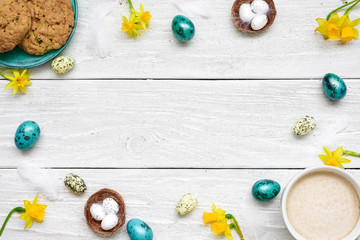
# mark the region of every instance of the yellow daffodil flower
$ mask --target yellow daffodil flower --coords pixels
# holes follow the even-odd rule
[[[318,22],[319,26],[320,27],[317,27],[315,31],[318,31],[323,34],[324,39],[329,39],[327,38],[334,39],[339,39],[341,29],[340,28],[346,17],[346,16],[339,17],[338,13],[335,13],[330,16],[329,20],[328,20],[321,18],[317,18],[316,21]]]
[[[5,228],[7,223],[14,212],[23,213],[19,218],[25,220],[25,229],[31,226],[33,222],[34,221],[39,222],[43,222],[43,220],[45,212],[46,205],[37,204],[38,199],[38,195],[36,195],[34,200],[33,203],[28,202],[30,201],[24,200],[24,207],[26,208],[21,207],[17,207],[11,210],[4,222],[0,231],[0,236],[1,236]]]
[[[122,25],[122,31],[126,33],[127,33],[130,38],[133,37],[137,38],[137,35],[141,35],[138,29],[141,29],[141,26],[136,23],[137,18],[136,17],[136,13],[134,12],[132,12],[129,18],[129,22],[128,20],[124,15],[123,17],[123,21],[124,21]]]
[[[144,8],[143,4],[140,4],[140,12],[137,12],[138,15],[140,19],[140,23],[144,30],[145,29],[151,24],[149,22],[152,16],[151,16],[149,11],[145,11]]]
[[[17,93],[19,89],[24,93],[26,93],[26,86],[32,84],[29,78],[29,74],[25,68],[20,74],[20,70],[13,70],[13,76],[9,75],[6,75],[0,72],[0,75],[10,81],[5,87],[5,89],[9,89],[13,88],[13,94],[15,94]]]
[[[129,20],[124,16],[123,17],[122,31],[128,34],[129,38],[134,37],[136,38],[139,35],[141,35],[139,31],[140,29],[144,29],[145,30],[150,23],[149,22],[152,16],[151,16],[149,11],[145,11],[144,8],[143,4],[140,4],[140,12],[135,11],[135,10],[131,1],[132,0],[128,0],[129,5],[131,13]]]
[[[203,213],[203,222],[206,224],[211,224],[211,228],[214,235],[217,235],[223,233],[228,240],[233,240],[233,237],[231,232],[231,228],[235,228],[239,235],[241,240],[245,239],[244,238],[241,231],[237,221],[236,220],[234,216],[230,214],[226,214],[226,211],[220,208],[217,208],[214,203],[212,206],[213,211],[212,213],[206,212]],[[229,224],[227,223],[229,219],[233,222]]]
[[[19,217],[19,218],[26,221],[25,224],[25,229],[31,226],[33,222],[34,221],[39,222],[43,222],[43,220],[45,212],[46,205],[37,204],[38,199],[38,195],[37,194],[32,204],[30,201],[24,200],[25,211],[26,212]]]
[[[342,147],[337,148],[333,153],[327,148],[325,147],[323,147],[324,151],[325,151],[326,155],[319,155],[319,157],[325,164],[325,165],[337,167],[344,169],[343,165],[341,164],[346,164],[351,162],[350,160],[345,158],[341,158],[344,153],[344,151]]]
[[[346,17],[344,21],[341,26],[341,40],[344,41],[349,41],[357,39],[359,35],[359,32],[355,27],[359,25],[360,23],[360,19],[356,19],[352,21],[350,21],[350,19],[348,15],[346,15]]]
[[[212,205],[213,213],[204,212],[203,214],[203,218],[204,224],[212,223],[218,221],[223,221],[225,219],[225,215],[226,211],[220,208],[216,208],[216,205],[214,204]]]

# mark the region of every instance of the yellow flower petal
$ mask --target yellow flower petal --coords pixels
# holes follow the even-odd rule
[[[337,159],[339,159],[343,154],[343,149],[344,148],[340,147],[338,148],[334,151],[333,156],[334,157]]]
[[[20,76],[20,72],[18,70],[14,70],[13,73],[14,77],[17,78]]]
[[[227,228],[224,233],[226,238],[229,240],[233,240],[233,237],[231,233],[231,230],[229,226],[227,226]]]
[[[27,217],[25,221],[26,221],[25,224],[25,228],[23,229],[26,229],[30,227],[32,225],[33,221],[31,218],[32,217]]]
[[[351,22],[351,27],[355,27],[359,25],[360,25],[360,18],[356,19]]]
[[[339,161],[338,164],[337,164],[339,168],[340,168],[344,170],[344,167],[343,166]]]
[[[346,164],[351,162],[351,160],[344,158],[340,158],[339,161],[341,163],[345,163]]]
[[[205,212],[203,214],[203,220],[204,224],[206,224],[214,222],[217,220],[217,215],[215,213],[211,213]]]
[[[339,16],[338,13],[333,13],[330,17],[328,21],[328,22],[335,23],[339,20]]]
[[[22,92],[24,93],[28,92],[27,91],[26,87],[21,86],[19,87]]]
[[[332,157],[332,153],[331,152],[328,148],[324,147],[323,148],[327,156],[330,158]]]
[[[358,29],[354,28],[353,27],[354,35],[355,39],[358,39],[359,33]]]
[[[322,161],[326,163],[328,160],[329,162],[329,160],[328,156],[324,155],[319,155],[319,157]]]

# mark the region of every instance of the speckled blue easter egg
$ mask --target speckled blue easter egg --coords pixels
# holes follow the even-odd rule
[[[30,148],[38,141],[40,134],[40,129],[37,123],[33,121],[25,121],[18,127],[16,132],[15,135],[15,143],[18,149],[22,150],[26,150]]]
[[[175,16],[172,22],[172,30],[176,38],[180,41],[185,42],[189,41],[194,37],[195,33],[195,27],[191,20],[186,17],[181,15],[176,15],[178,16]]]
[[[322,84],[325,95],[332,100],[337,101],[345,97],[345,96],[347,92],[347,88],[345,83],[340,77],[335,74],[329,73],[328,73],[323,77],[322,82]]]
[[[275,181],[268,179],[264,179],[258,181],[254,184],[252,189],[252,193],[255,199],[259,201],[269,201],[276,197],[279,193],[281,189],[280,185]]]
[[[139,219],[132,219],[128,222],[127,227],[127,231],[129,236],[131,240],[152,240],[153,238],[153,233],[151,229],[146,223]]]

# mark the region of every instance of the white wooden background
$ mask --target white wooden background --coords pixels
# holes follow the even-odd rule
[[[186,45],[178,43],[172,35],[170,26],[173,16],[182,13],[168,0],[142,1],[153,16],[149,30],[136,40],[130,39],[121,31],[121,15],[129,15],[127,1],[115,2],[111,28],[116,36],[111,57],[101,58],[90,54],[87,48],[89,13],[99,0],[79,0],[79,20],[75,36],[63,54],[73,56],[77,61],[76,67],[66,75],[55,75],[48,64],[32,70],[33,84],[26,95],[13,95],[4,88],[6,81],[0,81],[0,220],[4,219],[10,209],[21,204],[23,199],[32,199],[38,190],[17,175],[16,168],[21,161],[30,161],[48,168],[63,200],[51,201],[40,195],[40,201],[48,205],[45,221],[41,224],[35,223],[29,230],[23,231],[24,222],[14,217],[10,221],[2,239],[20,240],[25,239],[100,239],[87,227],[83,214],[84,203],[92,193],[104,187],[115,189],[123,195],[127,206],[127,219],[138,218],[145,220],[152,228],[156,240],[203,239],[225,239],[212,236],[211,228],[202,224],[202,212],[211,210],[212,202],[229,211],[238,218],[246,239],[261,240],[272,239],[293,240],[282,221],[280,210],[280,196],[270,203],[258,203],[251,196],[251,185],[259,179],[268,178],[278,181],[284,188],[291,177],[306,167],[323,165],[316,155],[322,154],[322,145],[334,149],[339,146],[359,152],[360,130],[360,94],[359,41],[344,44],[323,40],[320,35],[314,33],[316,17],[325,17],[329,11],[342,3],[338,0],[276,0],[278,15],[274,24],[268,31],[258,35],[245,35],[237,31],[232,23],[230,12],[232,0],[202,1],[205,10],[212,14],[208,19],[189,14],[196,26],[196,37]],[[13,141],[13,136],[18,125],[24,120],[35,120],[41,127],[41,138],[34,148],[26,152],[17,151]],[[331,102],[322,94],[321,77],[329,71],[344,77],[348,87],[348,95],[341,102]],[[200,204],[193,213],[180,218],[175,211],[176,201],[187,192],[198,194]],[[62,185],[63,178],[72,171],[83,177],[89,187],[83,196],[74,196]],[[300,139],[292,134],[292,125],[304,115],[314,116],[318,124],[316,131]],[[360,180],[360,159],[353,159],[347,170]],[[113,239],[128,239],[125,226]],[[353,15],[360,14],[356,9]]]

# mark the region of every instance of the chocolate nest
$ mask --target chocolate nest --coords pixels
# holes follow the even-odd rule
[[[268,29],[273,23],[275,19],[276,15],[276,9],[273,0],[264,0],[269,6],[269,10],[267,14],[268,20],[267,24],[263,28],[259,30],[255,30],[251,29],[250,23],[245,23],[240,20],[239,13],[240,6],[245,3],[250,3],[250,4],[254,1],[252,0],[236,0],[233,5],[232,8],[232,15],[233,21],[236,26],[240,31],[248,33],[259,33],[264,31]]]
[[[84,212],[84,213],[88,226],[96,233],[109,236],[115,234],[124,225],[125,221],[126,211],[125,207],[125,203],[121,195],[117,192],[113,190],[104,188],[96,192],[92,195],[89,198],[85,205]],[[90,211],[90,208],[92,204],[97,203],[102,203],[105,198],[110,198],[108,197],[112,198],[118,203],[119,207],[119,211],[117,214],[119,221],[118,223],[113,229],[106,231],[101,228],[101,222],[96,220],[92,218]]]

